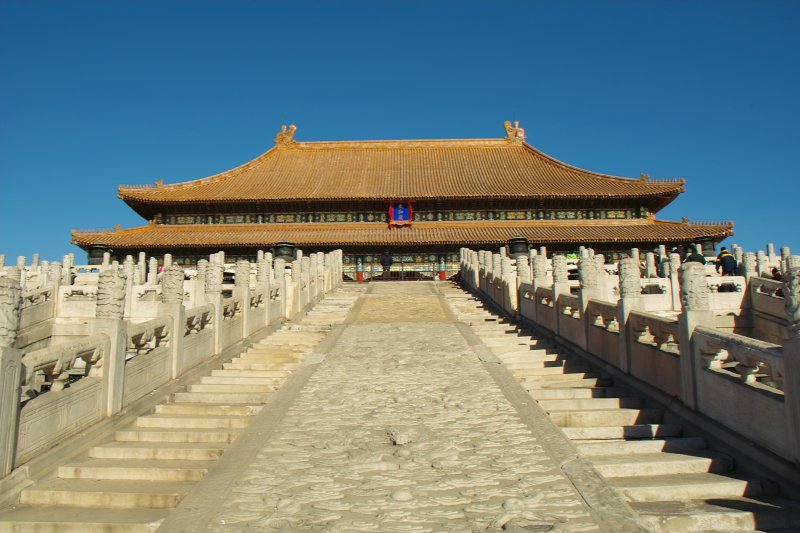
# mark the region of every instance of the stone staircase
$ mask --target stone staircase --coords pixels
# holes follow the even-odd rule
[[[580,455],[588,460],[639,514],[643,525],[651,531],[800,531],[800,503],[778,497],[779,487],[770,481],[745,477],[736,471],[733,458],[709,448],[704,437],[688,435],[678,419],[623,387],[615,386],[613,380],[594,371],[579,357],[558,349],[487,310],[479,300],[454,285],[441,289],[458,319],[467,323],[484,344],[496,355],[576,447]]]
[[[341,289],[332,293],[307,313],[298,324],[287,323],[282,328],[200,380],[156,407],[151,414],[141,416],[129,427],[116,431],[112,440],[92,447],[83,459],[60,466],[53,476],[38,482],[22,491],[18,504],[0,512],[0,531],[73,532],[153,532],[168,514],[209,470],[292,372],[328,333],[334,324],[343,322],[349,309],[358,296],[357,291]]]

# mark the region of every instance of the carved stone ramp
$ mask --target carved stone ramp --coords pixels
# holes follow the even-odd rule
[[[112,441],[92,447],[82,460],[60,466],[55,474],[22,491],[18,505],[0,512],[0,531],[73,532],[137,532],[154,531],[168,514],[210,469],[262,410],[269,409],[271,399],[296,369],[328,335],[334,325],[345,320],[347,313],[362,290],[351,287],[334,291],[312,309],[297,323],[287,323],[280,329],[182,392],[175,393],[169,402],[157,406],[152,414],[139,417],[133,425],[116,432]]]
[[[388,282],[372,283],[336,336],[331,335],[317,362],[299,368],[305,381],[289,383],[278,393],[285,413],[269,419],[259,415],[215,467],[162,524],[161,532],[307,531],[382,532],[561,531],[641,531],[631,519],[634,513],[612,490],[591,483],[602,479],[573,462],[564,470],[551,451],[554,434],[567,441],[538,408],[541,419],[534,423],[528,415],[533,404],[515,380],[498,380],[464,334],[467,329],[452,316],[434,282]]]
[[[471,329],[571,441],[577,450],[635,510],[648,530],[661,532],[710,531],[800,531],[800,504],[795,500],[779,497],[780,488],[770,480],[747,477],[736,471],[734,458],[709,448],[704,437],[688,435],[680,420],[597,372],[579,357],[552,345],[488,310],[479,300],[453,284],[445,292],[453,312]]]

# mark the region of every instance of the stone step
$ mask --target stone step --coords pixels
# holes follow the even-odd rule
[[[22,491],[19,503],[23,505],[33,505],[87,507],[100,507],[112,509],[130,509],[134,508],[157,509],[174,508],[195,483],[189,482],[159,482],[121,481],[105,482],[96,480],[76,479],[51,479],[39,483]]]
[[[245,376],[203,376],[200,381],[201,384],[226,385],[268,385],[274,388],[276,387],[286,379],[282,377],[277,378],[273,377]]]
[[[143,443],[133,442],[114,442],[93,447],[89,451],[89,456],[94,458],[144,460],[172,460],[195,461],[209,461],[218,459],[222,454],[226,446],[222,443],[180,443],[162,442],[154,443],[149,446]]]
[[[529,365],[517,365],[519,366],[509,368],[513,376],[528,378],[529,381],[538,377],[545,377],[549,379],[552,376],[565,376],[557,379],[566,379],[570,376],[579,379],[584,379],[589,376],[589,369],[579,364],[573,364],[562,366],[549,366],[537,367]]]
[[[274,371],[287,371],[298,365],[290,365],[270,363],[258,363],[245,361],[223,363],[223,370],[251,370]]]
[[[216,416],[252,416],[257,414],[263,409],[263,405],[250,405],[244,404],[236,405],[214,404],[190,403],[170,403],[157,405],[154,412],[155,414],[174,415]]]
[[[733,467],[733,459],[727,455],[707,450],[695,451],[690,454],[666,453],[637,453],[626,455],[619,454],[600,456],[592,456],[590,460],[592,465],[599,473],[608,478],[631,476],[656,476],[686,474],[706,473],[708,472],[719,473],[729,472]]]
[[[504,320],[497,321],[489,321],[484,323],[480,323],[472,326],[471,327],[476,333],[488,335],[515,335],[532,338],[536,338],[530,330],[515,324]]]
[[[621,426],[648,423],[657,423],[661,421],[663,414],[661,409],[633,409],[622,408],[610,410],[550,411],[550,418],[557,425],[561,427],[612,426]]]
[[[729,498],[719,501],[706,501],[698,500],[674,502],[631,502],[631,506],[638,514],[643,524],[649,531],[660,532],[702,532],[763,531],[800,531],[800,505],[795,501],[767,498],[759,499],[743,498]]]
[[[105,480],[173,481],[198,481],[204,477],[214,461],[189,461],[167,460],[163,461],[149,460],[128,460],[122,461],[115,459],[89,458],[83,461],[60,466],[57,471],[57,477],[64,479]]]
[[[515,351],[502,353],[497,355],[504,363],[508,364],[518,362],[534,362],[538,363],[553,362],[563,359],[562,355],[556,352],[551,353],[547,350],[543,349],[533,349],[535,350]]]
[[[705,439],[701,437],[677,437],[664,439],[628,440],[605,440],[576,442],[575,444],[580,454],[587,457],[612,455],[617,454],[623,455],[656,453],[661,452],[676,453],[691,452],[697,450],[703,450],[708,446]]]
[[[526,390],[549,389],[580,388],[590,388],[610,386],[614,384],[610,378],[602,378],[592,374],[587,373],[585,374],[575,374],[553,375],[549,376],[545,379],[536,379],[522,380],[522,384]]]
[[[326,334],[324,333],[305,332],[295,331],[278,331],[268,337],[253,344],[252,346],[268,346],[275,343],[276,341],[280,342],[284,341],[288,342],[297,341],[307,341],[318,342],[325,338]]]
[[[749,480],[709,473],[686,474],[642,477],[634,476],[608,478],[608,482],[629,501],[640,502],[674,501],[679,500],[704,500],[726,498],[750,497],[774,494],[777,489],[772,483],[760,480]]]
[[[197,392],[179,392],[173,394],[173,401],[179,403],[198,403],[221,404],[262,404],[266,402],[270,395],[269,393],[259,392],[220,392],[212,393],[195,391]]]
[[[517,350],[523,349],[519,347],[534,346],[540,342],[538,341],[527,338],[514,336],[509,338],[508,336],[498,337],[492,336],[482,337],[481,340],[486,346],[493,347],[503,347],[507,346],[516,347]]]
[[[241,429],[245,428],[250,424],[251,416],[234,416],[230,415],[216,416],[207,415],[199,416],[189,414],[185,415],[167,414],[154,414],[138,417],[134,427],[143,428],[199,429]]]
[[[603,440],[607,439],[611,440],[622,439],[641,439],[644,441],[655,438],[676,437],[682,435],[682,427],[677,424],[637,424],[635,425],[614,426],[602,427],[604,426],[587,427],[563,427],[562,430],[567,437],[579,444],[581,440]]]
[[[537,400],[574,399],[595,398],[618,398],[627,396],[627,390],[622,388],[612,387],[593,387],[591,388],[575,388],[553,389],[542,389],[532,390],[530,393],[533,398]]]
[[[307,351],[315,347],[318,343],[299,342],[301,341],[294,342],[286,340],[280,342],[271,342],[267,345],[255,345],[249,348],[246,353],[249,354],[275,354],[280,355],[284,354],[290,356],[297,352]]]
[[[270,353],[262,350],[260,351],[249,351],[239,356],[231,359],[234,363],[242,360],[259,361],[279,363],[294,363],[301,361],[306,352],[302,351],[295,353],[289,353],[285,350],[280,350]]]
[[[637,397],[625,397],[621,398],[586,398],[538,400],[539,406],[546,411],[587,410],[604,410],[618,408],[636,408],[641,406],[642,400]]]
[[[275,365],[275,369],[288,369],[297,365],[306,356],[305,352],[299,357],[294,357],[288,358],[282,355],[247,354],[230,359],[232,363],[249,363],[270,364]]]
[[[287,378],[292,372],[281,370],[252,370],[230,369],[217,369],[211,371],[211,376],[218,377],[257,377],[280,378]]]
[[[227,444],[233,441],[238,435],[240,431],[229,429],[225,430],[221,429],[216,430],[204,429],[178,431],[167,429],[153,428],[148,430],[134,429],[126,429],[115,431],[115,440],[121,442],[149,442],[154,443],[161,442],[184,443],[214,443]]]
[[[0,518],[0,533],[20,533],[24,532],[51,533],[153,533],[170,511],[163,509],[121,509],[81,508],[62,506],[48,506],[45,513],[40,506],[16,506],[10,510],[4,511]]]
[[[533,343],[531,344],[517,344],[497,345],[493,345],[486,343],[484,343],[493,353],[499,356],[508,353],[515,353],[520,351],[524,351],[528,352],[540,350],[547,350],[548,348],[540,344]]]
[[[232,392],[245,393],[265,393],[272,392],[277,388],[273,385],[255,384],[227,385],[208,384],[193,384],[188,387],[190,393],[228,393]]]

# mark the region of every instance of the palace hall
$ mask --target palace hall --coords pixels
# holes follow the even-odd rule
[[[613,257],[630,248],[652,249],[662,243],[669,247],[699,243],[708,251],[733,232],[731,222],[697,223],[656,219],[656,214],[684,191],[684,180],[618,177],[581,169],[550,157],[526,142],[523,128],[506,121],[504,137],[477,139],[308,142],[295,139],[296,126],[283,127],[269,150],[243,165],[205,178],[171,184],[119,186],[117,195],[148,222],[142,226],[101,231],[72,231],[72,242],[88,251],[92,263],[108,251],[117,260],[141,252],[157,257],[170,252],[175,262],[188,266],[216,251],[224,251],[229,259],[254,259],[257,251],[292,246],[311,253],[342,248],[346,264],[371,264],[388,249],[397,262],[456,264],[460,247],[496,250],[514,238],[523,238],[533,247],[546,246],[549,252],[574,251],[582,245]]]

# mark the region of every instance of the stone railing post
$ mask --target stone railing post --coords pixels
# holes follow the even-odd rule
[[[206,279],[208,268],[208,260],[202,259],[197,262],[196,269],[196,275],[193,281],[194,285],[193,290],[194,299],[193,306],[196,307],[207,303],[205,287],[206,285]]]
[[[214,261],[208,263],[205,275],[205,302],[213,305],[214,309],[212,317],[212,323],[214,338],[214,355],[222,353],[222,325],[224,316],[222,289],[224,268],[222,264]]]
[[[486,292],[486,281],[489,269],[490,258],[487,260],[487,251],[481,249],[478,253],[479,260],[478,271],[478,284],[476,287],[478,293],[485,294]]]
[[[286,273],[287,279],[287,314],[286,319],[290,320],[294,318],[300,306],[300,302],[302,298],[300,291],[302,280],[302,263],[300,259],[295,259],[290,263]]]
[[[552,260],[553,266],[553,310],[555,314],[555,318],[554,323],[556,327],[556,334],[561,335],[561,331],[560,325],[562,318],[559,301],[561,295],[567,295],[571,294],[570,286],[568,276],[566,256],[562,255],[554,255]]]
[[[735,244],[732,247],[732,251],[735,259],[736,265],[736,275],[744,275],[744,253],[743,248]]]
[[[323,271],[323,280],[325,291],[326,293],[332,290],[335,286],[334,279],[334,260],[333,262],[334,254],[332,253],[324,253],[322,261]]]
[[[311,255],[305,255],[300,259],[301,271],[301,285],[303,293],[300,309],[301,310],[305,308],[313,298],[313,277],[311,265]]]
[[[503,256],[501,262],[500,295],[500,305],[508,313],[514,317],[517,313],[518,308],[517,295],[517,276],[513,270],[512,259],[507,256]]]
[[[256,264],[256,291],[261,291],[264,295],[264,302],[265,310],[264,317],[265,315],[264,326],[268,325],[270,321],[269,310],[270,283],[268,266],[265,254],[260,250]]]
[[[788,272],[788,260],[791,255],[790,247],[785,246],[780,248],[780,271],[784,274]]]
[[[121,411],[124,383],[125,361],[127,349],[127,329],[126,324],[123,320],[125,305],[125,294],[126,280],[124,276],[117,268],[109,267],[101,272],[98,279],[96,313],[93,329],[95,333],[105,333],[109,338],[109,352],[104,354],[102,369],[104,403],[107,417]]]
[[[577,340],[579,345],[583,350],[588,350],[588,337],[591,321],[587,314],[589,299],[599,299],[601,295],[600,276],[596,259],[588,256],[581,258],[578,265],[580,286],[579,301],[581,316],[581,338]]]
[[[631,257],[625,257],[620,260],[618,269],[620,297],[618,304],[617,319],[619,326],[619,366],[622,371],[629,373],[631,369],[631,351],[632,334],[629,324],[630,311],[641,308],[641,293],[640,270],[638,261]]]
[[[758,275],[757,268],[757,259],[755,254],[751,252],[746,252],[748,253],[744,253],[742,262],[743,270],[741,273],[745,278],[748,283],[751,278]]]
[[[288,289],[289,285],[286,279],[286,272],[285,260],[281,258],[278,258],[274,260],[273,268],[274,278],[273,282],[280,288],[281,298],[281,319],[286,319],[288,312],[290,295],[288,293]]]
[[[318,257],[316,253],[312,253],[308,255],[309,261],[308,265],[309,269],[309,280],[311,292],[310,297],[312,302],[317,300],[319,292],[319,286],[318,263],[317,265]]]
[[[241,339],[248,337],[250,317],[250,263],[246,260],[240,260],[235,263],[235,279],[234,296],[238,296],[241,300],[242,326]]]
[[[500,301],[499,305],[502,309],[502,294],[498,289],[498,287],[502,278],[502,269],[503,255],[499,253],[492,253],[491,274],[489,281],[489,298],[497,304]]]
[[[800,268],[792,265],[789,270],[783,277],[783,289],[788,326],[789,337],[783,344],[783,353],[785,372],[783,379],[784,387],[784,407],[788,432],[788,437],[787,441],[791,443],[793,458],[796,464],[800,464]]]
[[[517,287],[523,284],[529,284],[532,282],[531,271],[529,263],[529,257],[521,255],[517,257]]]
[[[157,284],[158,274],[158,260],[154,257],[149,258],[146,284],[151,286]]]
[[[769,261],[767,255],[762,251],[758,251],[757,256],[757,269],[758,275],[768,274],[771,270],[769,265]]]
[[[21,289],[18,277],[10,275],[5,277],[0,277],[0,463],[2,470],[0,477],[4,477],[12,472],[15,460],[19,411],[22,351],[15,347],[19,326],[21,307]]]
[[[186,320],[186,312],[183,304],[184,298],[184,269],[177,265],[171,264],[165,267],[161,275],[161,300],[158,311],[158,315],[166,315],[171,318],[169,339],[171,376],[174,380],[183,373],[184,359],[184,335]]]
[[[67,285],[67,286],[72,284],[72,271],[74,263],[74,255],[71,253],[63,256],[62,261],[62,285]]]
[[[139,252],[138,256],[138,260],[136,265],[137,273],[137,277],[134,284],[141,285],[146,282],[147,272],[147,260],[145,252]]]
[[[681,307],[680,290],[679,270],[681,263],[681,258],[679,254],[675,253],[671,253],[669,256],[669,270],[670,288],[672,300],[672,311],[680,311]]]
[[[775,253],[775,247],[774,243],[768,243],[766,246],[766,253],[771,266],[774,261],[775,263],[777,257]]]
[[[655,255],[653,252],[647,252],[645,255],[645,278],[654,278],[658,277],[656,266]]]
[[[682,265],[679,270],[682,310],[678,317],[678,339],[680,351],[681,383],[681,399],[686,406],[695,409],[697,405],[696,374],[698,366],[692,337],[694,329],[698,326],[714,327],[714,316],[710,308],[709,291],[704,266],[694,262],[687,262]]]
[[[132,256],[128,255],[123,263],[123,272],[125,276],[125,301],[124,316],[129,317],[132,315],[134,298],[133,293],[133,288],[135,280],[135,267]]]
[[[537,255],[533,257],[532,270],[532,281],[534,304],[532,307],[533,316],[529,318],[538,324],[538,303],[536,297],[536,292],[539,287],[548,287],[547,270],[547,258],[542,255]]]

